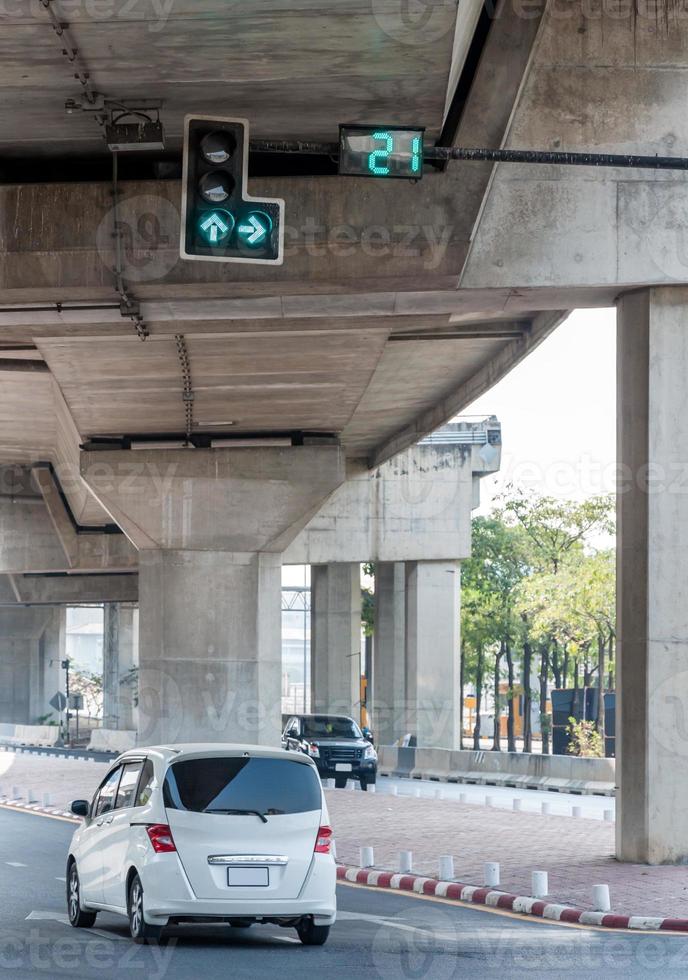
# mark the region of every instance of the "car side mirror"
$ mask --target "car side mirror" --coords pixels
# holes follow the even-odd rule
[[[87,817],[89,812],[89,802],[85,800],[76,800],[71,803],[70,810],[76,816],[83,817]]]

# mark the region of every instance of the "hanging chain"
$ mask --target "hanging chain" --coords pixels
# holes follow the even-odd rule
[[[183,388],[182,395],[185,408],[186,430],[186,439],[187,445],[191,442],[191,438],[194,426],[194,394],[192,384],[190,361],[184,335],[179,334],[175,336],[177,352],[181,368]]]

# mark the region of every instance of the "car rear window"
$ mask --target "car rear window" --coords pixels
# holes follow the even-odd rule
[[[173,763],[167,771],[164,786],[164,803],[167,808],[197,812],[257,811],[266,815],[289,814],[320,810],[322,804],[319,778],[311,766],[287,759],[220,757],[210,757],[184,760]]]

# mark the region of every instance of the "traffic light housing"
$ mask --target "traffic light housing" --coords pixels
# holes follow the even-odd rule
[[[256,199],[247,194],[249,138],[249,124],[247,120],[212,117],[187,116],[185,122],[180,253],[182,258],[188,260],[280,265],[283,261],[284,217],[284,201],[280,199]]]

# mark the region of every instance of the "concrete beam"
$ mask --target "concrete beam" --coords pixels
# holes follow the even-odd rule
[[[107,602],[136,602],[138,598],[138,573],[112,575],[106,574],[93,574],[89,575],[56,573],[43,575],[0,575],[0,605],[74,605]]]

